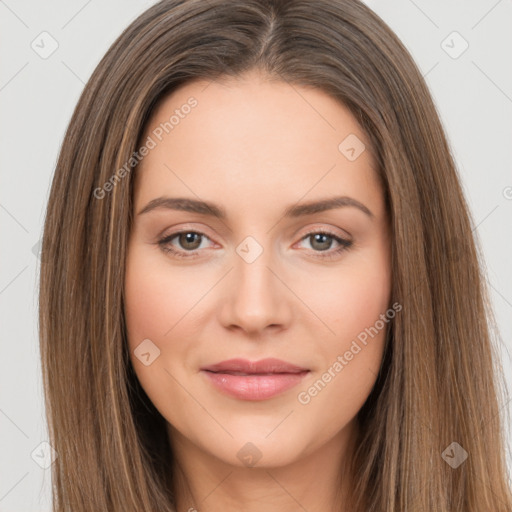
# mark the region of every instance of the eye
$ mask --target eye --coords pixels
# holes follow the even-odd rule
[[[199,232],[188,230],[183,231],[175,232],[159,240],[158,244],[164,252],[171,253],[180,258],[187,258],[194,257],[197,255],[194,251],[205,247],[201,247],[202,238],[210,239],[204,234]],[[171,243],[175,238],[183,250],[178,250]],[[192,254],[185,254],[188,252]]]
[[[319,253],[325,253],[323,254],[317,254],[318,257],[323,258],[332,258],[347,250],[352,246],[353,242],[328,231],[312,231],[306,234],[300,241],[309,241],[314,252]],[[330,250],[333,244],[334,243],[339,245],[334,250]]]
[[[159,240],[157,243],[164,252],[169,253],[178,258],[193,258],[198,256],[198,250],[206,248],[201,246],[204,239],[210,240],[208,236],[203,233],[190,230],[183,230],[168,235]],[[322,231],[318,230],[309,232],[302,238],[300,242],[308,240],[313,252],[320,258],[333,258],[351,247],[353,242],[328,231]],[[180,247],[177,247],[172,243],[175,238]],[[329,250],[332,248],[333,242],[339,246],[333,250]]]

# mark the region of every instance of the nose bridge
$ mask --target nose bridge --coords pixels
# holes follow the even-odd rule
[[[286,295],[286,289],[280,281],[274,274],[277,260],[267,236],[261,243],[254,237],[249,235],[236,246],[233,263],[234,268],[232,273],[227,307],[224,312],[223,321],[226,325],[237,325],[247,331],[257,331],[271,325],[282,325],[288,323],[290,316],[289,299]]]

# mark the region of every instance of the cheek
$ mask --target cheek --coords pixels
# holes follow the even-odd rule
[[[315,286],[311,286],[311,278],[306,278],[298,292],[313,312],[315,312],[326,328],[322,328],[322,338],[328,340],[328,347],[339,349],[365,329],[375,324],[381,314],[385,313],[389,306],[391,286],[391,280],[388,254],[380,248],[376,249],[363,257],[359,254],[355,254],[336,270],[331,269],[327,272],[319,273],[315,276]]]
[[[309,289],[307,297],[312,310],[319,312],[319,316],[331,332],[326,331],[317,341],[315,349],[321,356],[322,363],[311,377],[298,392],[297,400],[305,417],[318,418],[326,425],[326,435],[334,433],[353,418],[365,402],[375,382],[382,360],[387,329],[395,315],[395,311],[390,304],[391,277],[387,252],[378,250],[373,256],[371,264],[366,258],[359,263],[342,267],[340,271],[317,283],[313,290]]]
[[[173,271],[160,256],[136,244],[128,252],[125,282],[125,315],[130,358],[136,375],[142,387],[153,404],[168,421],[181,425],[190,407],[190,398],[177,383],[186,381],[188,369],[188,357],[192,348],[189,340],[195,338],[194,323],[190,321],[194,306],[205,293],[206,280],[187,272]],[[138,355],[150,352],[150,364],[146,365]],[[184,425],[184,430],[191,429],[191,425]],[[172,395],[172,408],[169,399]]]
[[[375,323],[381,313],[385,313],[389,305],[390,293],[387,274],[383,269],[382,273],[376,272],[376,268],[370,271],[366,269],[362,271],[352,270],[349,275],[344,276],[337,289],[331,289],[329,294],[330,298],[324,305],[324,309],[333,326],[333,330],[343,339],[356,337],[361,332]]]
[[[158,408],[162,399],[170,394],[173,381],[167,372],[176,373],[171,363],[175,361],[183,361],[186,357],[188,335],[182,329],[188,325],[186,315],[200,297],[201,281],[183,277],[183,273],[172,272],[162,259],[156,258],[153,251],[147,251],[141,247],[133,246],[128,253],[125,282],[125,299],[124,306],[129,350],[133,368],[142,386],[152,401]],[[141,354],[147,354],[145,363]]]
[[[191,274],[183,272],[171,272],[165,261],[151,253],[147,253],[141,249],[135,247],[128,253],[125,286],[125,315],[131,350],[141,341],[146,338],[164,341],[171,338],[175,329],[179,329],[182,325],[179,323],[204,293],[204,282],[195,275],[193,280]]]

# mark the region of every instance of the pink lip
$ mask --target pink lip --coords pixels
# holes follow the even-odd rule
[[[254,362],[242,359],[231,359],[201,368],[201,370],[218,389],[231,396],[245,400],[263,400],[273,397],[298,384],[309,371],[308,369],[294,365],[278,359],[269,358]]]

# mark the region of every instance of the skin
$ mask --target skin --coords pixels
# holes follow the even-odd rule
[[[217,82],[191,81],[166,98],[152,115],[144,139],[192,96],[199,102],[143,159],[137,170],[134,192],[134,221],[128,248],[125,288],[125,306],[130,357],[141,386],[168,423],[168,432],[180,477],[176,488],[179,510],[267,512],[349,510],[347,502],[355,477],[344,466],[351,458],[358,429],[356,416],[374,385],[383,355],[386,329],[381,329],[307,404],[299,403],[298,394],[308,390],[350,347],[354,339],[389,309],[391,280],[389,228],[382,191],[366,137],[349,110],[322,91],[270,80],[255,71],[240,78]],[[240,400],[221,393],[199,372],[200,367],[235,357],[256,360],[272,356],[311,370],[299,385],[269,399],[257,401]],[[194,198],[213,202],[225,208],[228,217],[222,221],[209,215],[161,208],[138,214],[152,200],[161,196]],[[347,206],[296,218],[282,217],[287,206],[341,195],[356,199],[372,212],[372,218],[356,207]],[[166,244],[182,253],[195,252],[196,257],[181,260],[163,250],[157,241],[181,229],[205,234],[190,241],[178,236]],[[368,148],[352,162],[337,147],[349,134],[355,134]],[[248,235],[254,238],[264,251],[250,264],[235,251]],[[146,367],[133,352],[145,338],[161,351],[158,357]],[[327,231],[352,242],[352,246],[335,255],[338,244],[334,238],[316,240],[307,231]],[[256,447],[261,458],[251,467],[236,455],[250,442]],[[322,254],[331,252],[333,259],[322,259]]]

